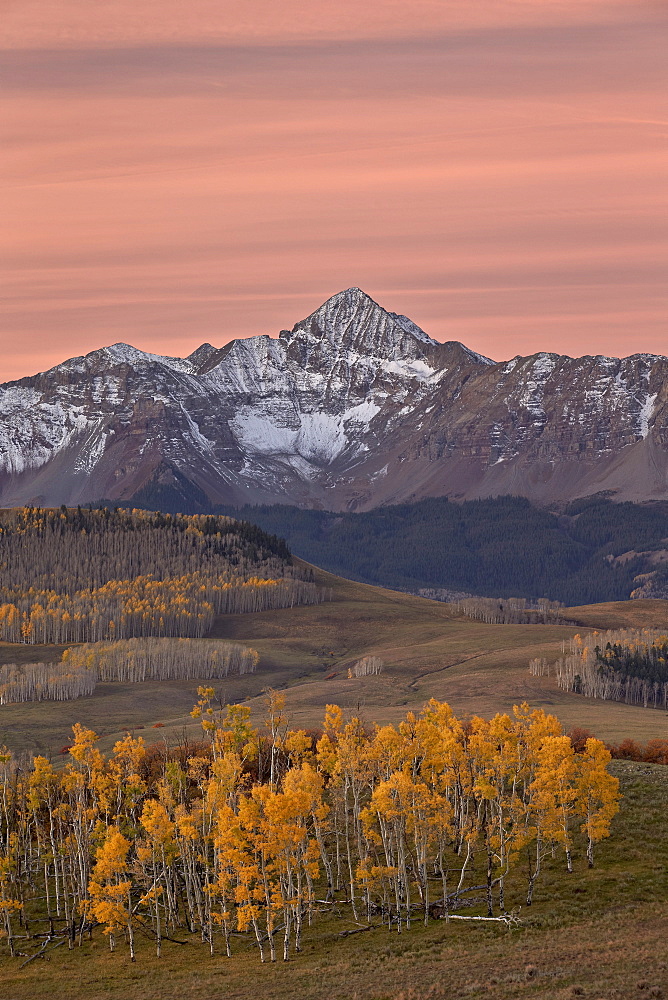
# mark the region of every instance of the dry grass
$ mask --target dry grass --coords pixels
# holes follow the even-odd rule
[[[491,625],[466,619],[448,605],[345,580],[317,570],[318,581],[333,589],[333,600],[323,605],[217,618],[212,634],[254,646],[262,654],[258,674],[216,683],[219,696],[226,701],[248,701],[258,722],[263,715],[262,691],[268,686],[285,688],[291,724],[296,727],[318,726],[326,704],[335,702],[373,722],[395,722],[409,710],[418,710],[430,696],[449,701],[460,715],[491,715],[524,700],[558,714],[566,728],[575,725],[587,727],[602,738],[617,741],[628,736],[640,741],[665,734],[667,718],[663,712],[586,699],[559,691],[551,678],[533,678],[528,673],[528,660],[539,655],[554,660],[561,654],[561,643],[579,630],[576,626]],[[110,745],[123,731],[144,725],[146,739],[180,739],[185,731],[195,737],[198,731],[188,713],[195,700],[196,683],[191,681],[126,685],[100,685],[92,697],[67,703],[43,703],[0,707],[0,739],[13,747],[55,752],[69,742],[70,726],[78,720],[107,735],[102,746]],[[668,623],[668,601],[633,601],[569,609],[568,615],[587,627]],[[347,680],[347,667],[364,655],[378,655],[386,663],[383,675]],[[50,649],[59,657],[61,648],[0,645],[0,662],[16,659],[49,659]]]
[[[582,606],[566,609],[565,613],[569,619],[580,625],[590,628],[603,629],[657,627],[668,627],[668,602],[660,599],[643,599],[635,601],[622,601]]]
[[[668,996],[668,917],[663,906],[649,906],[644,910],[585,921],[566,928],[507,936],[505,932],[458,931],[441,925],[413,931],[402,941],[390,940],[387,930],[338,941],[338,927],[314,941],[307,939],[303,954],[292,963],[260,966],[256,955],[210,958],[198,945],[167,948],[160,962],[141,946],[134,967],[122,952],[110,956],[102,941],[72,956],[60,949],[46,966],[20,972],[0,964],[0,986],[4,1000],[126,1000],[137,997],[147,1000],[215,1000],[252,1000],[259,995],[265,1000],[461,1000],[465,998],[567,1000],[578,996],[595,1000],[626,1000]]]

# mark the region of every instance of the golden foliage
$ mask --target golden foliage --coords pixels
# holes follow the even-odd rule
[[[184,924],[199,931],[213,952],[218,941],[229,955],[233,931],[253,934],[262,959],[276,959],[279,939],[284,959],[301,947],[302,927],[314,916],[317,891],[332,901],[337,890],[343,890],[356,920],[376,914],[399,931],[414,919],[456,910],[472,886],[483,890],[487,914],[504,913],[507,875],[526,876],[529,905],[546,857],[560,853],[565,868],[572,871],[574,850],[582,843],[589,864],[594,864],[594,845],[608,834],[618,806],[618,783],[608,772],[609,752],[591,737],[579,754],[554,717],[524,704],[491,719],[458,720],[448,705],[431,700],[418,716],[410,712],[399,725],[367,728],[356,717],[346,720],[338,706],[328,706],[321,738],[286,728],[283,695],[269,691],[265,730],[252,728],[247,706],[214,707],[212,688],[200,687],[194,715],[201,720],[205,742],[180,761],[166,756],[159,771],[151,770],[143,741],[127,735],[107,758],[98,750],[95,732],[75,725],[67,766],[57,771],[41,756],[24,770],[7,753],[0,756],[0,910],[10,942],[17,911],[34,897],[47,898],[51,918],[80,919],[79,931],[92,922],[102,923],[112,948],[121,930],[133,953],[135,927],[151,928],[159,955],[162,939]]]

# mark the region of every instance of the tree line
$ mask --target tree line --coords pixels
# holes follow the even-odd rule
[[[251,525],[239,524],[226,517],[167,515],[141,511],[20,509],[4,512],[0,527],[0,640],[11,642],[60,644],[155,636],[202,637],[210,630],[215,614],[252,612],[320,602],[328,595],[314,584],[311,571],[293,567],[284,544]]]
[[[564,620],[562,610],[563,606],[559,603],[542,598],[533,603],[524,598],[484,598],[468,597],[454,602],[457,609],[469,618],[491,624],[562,624]]]
[[[60,662],[52,663],[7,664],[0,667],[0,705],[31,701],[69,700],[92,695],[98,682],[140,683],[151,680],[221,679],[231,674],[241,675],[254,672],[260,656],[254,649],[226,641],[179,638],[134,638],[110,643],[90,643],[64,649]]]
[[[37,663],[15,664],[10,663],[0,666],[0,705],[39,701],[65,701],[92,695],[96,687],[97,679],[94,670],[75,667],[63,662],[56,663],[38,662]]]
[[[208,633],[217,614],[253,612],[319,603],[327,598],[328,592],[311,582],[292,578],[269,579],[257,577],[227,579],[218,575],[195,572],[178,578],[159,580],[148,577],[139,577],[129,580],[111,580],[98,588],[62,594],[30,588],[25,592],[9,586],[0,590],[0,640],[7,642],[34,644],[58,644],[153,636],[179,636],[200,638]]]
[[[629,704],[668,709],[668,634],[657,629],[625,630],[600,632],[595,631],[583,637],[576,635],[570,642],[570,655],[560,659],[550,668],[545,661],[530,661],[530,671],[535,674],[548,673],[552,670],[561,689],[588,697],[619,701]]]
[[[65,767],[56,768],[42,756],[24,766],[7,752],[0,754],[0,914],[10,952],[27,947],[26,937],[75,946],[100,928],[113,951],[123,939],[134,961],[136,932],[151,938],[159,956],[164,941],[186,931],[197,935],[210,951],[231,955],[234,935],[251,936],[262,959],[288,958],[301,948],[303,932],[321,908],[345,908],[356,921],[378,922],[399,933],[434,918],[516,920],[509,908],[521,886],[528,906],[547,858],[559,858],[564,872],[571,871],[581,852],[593,867],[595,844],[607,835],[618,806],[618,782],[606,771],[610,756],[600,741],[589,737],[578,754],[554,717],[524,705],[490,720],[458,720],[447,704],[431,700],[419,716],[410,712],[398,726],[366,727],[358,717],[345,720],[338,706],[328,706],[322,733],[288,730],[282,695],[268,693],[264,730],[252,728],[247,706],[214,707],[214,689],[201,687],[193,714],[202,721],[203,741],[178,755],[150,752],[141,739],[126,735],[107,758],[97,749],[95,733],[77,724]]]
[[[98,588],[109,580],[151,576],[157,580],[176,578],[198,572],[208,575],[209,568],[219,574],[243,577],[250,575],[266,577],[300,576],[283,541],[270,536],[259,528],[227,517],[171,515],[141,510],[96,510],[63,508],[53,509],[23,507],[3,511],[0,520],[0,567],[16,588],[25,590],[30,587],[72,594],[79,590]]]

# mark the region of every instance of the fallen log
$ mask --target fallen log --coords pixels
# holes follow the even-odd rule
[[[375,929],[375,925],[370,925],[339,932],[339,936],[344,938],[355,934],[370,930]]]
[[[42,945],[40,949],[28,958],[19,966],[19,970],[22,969],[35,959],[43,956],[49,945],[53,939],[50,938]],[[54,944],[52,950],[60,946],[66,942],[67,938],[65,936]]]
[[[504,914],[497,917],[481,916],[467,916],[452,914],[445,915],[440,919],[453,920],[477,921],[494,922],[500,922],[508,926],[514,926],[521,923],[519,916],[515,912],[510,914]]]

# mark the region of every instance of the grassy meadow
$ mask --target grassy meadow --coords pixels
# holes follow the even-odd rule
[[[411,710],[418,711],[430,697],[449,702],[458,715],[493,715],[523,701],[557,714],[566,729],[575,725],[585,727],[604,740],[618,741],[628,736],[641,742],[666,734],[668,719],[664,712],[604,701],[598,701],[560,691],[553,678],[529,676],[528,661],[541,655],[553,661],[561,654],[562,642],[583,629],[668,624],[668,602],[657,600],[620,602],[569,609],[565,613],[579,625],[495,625],[469,620],[450,605],[345,580],[317,569],[317,582],[332,590],[332,600],[320,605],[217,617],[210,635],[252,645],[260,654],[258,673],[216,681],[217,695],[226,702],[244,701],[252,706],[256,722],[262,721],[264,688],[284,688],[291,727],[318,727],[326,704],[335,703],[371,722],[396,722]],[[137,684],[100,684],[92,696],[74,701],[0,705],[0,740],[14,749],[56,754],[70,741],[71,726],[79,720],[103,735],[102,746],[108,749],[123,732],[143,728],[146,741],[198,738],[200,731],[188,714],[196,698],[194,681],[172,681]],[[0,662],[59,659],[63,647],[0,644]],[[347,668],[367,653],[380,656],[386,665],[381,675],[348,680]]]
[[[20,969],[21,958],[12,960],[0,949],[0,999],[5,1000],[125,1000],[129,997],[250,1000],[260,994],[267,1000],[450,1000],[466,997],[619,1000],[635,997],[668,997],[668,767],[613,760],[624,796],[609,839],[597,847],[595,869],[588,870],[583,855],[575,858],[575,873],[567,875],[562,857],[548,862],[530,909],[524,905],[526,883],[520,868],[509,886],[508,909],[520,908],[521,925],[510,930],[495,924],[433,920],[425,927],[419,919],[401,935],[378,926],[360,933],[345,911],[325,905],[305,935],[303,952],[291,962],[261,965],[255,948],[245,939],[236,937],[231,960],[214,954],[183,932],[178,943],[167,942],[159,961],[149,940],[139,936],[137,962],[132,965],[122,942],[112,956],[100,929],[73,954],[61,947]],[[524,700],[557,715],[566,729],[579,724],[606,740],[618,741],[628,736],[642,742],[666,734],[668,720],[663,712],[586,699],[557,690],[553,678],[529,676],[528,661],[534,657],[558,658],[564,641],[583,629],[661,625],[668,620],[668,601],[621,602],[570,609],[567,614],[577,625],[491,625],[466,619],[451,606],[348,581],[317,570],[318,583],[332,588],[332,600],[322,605],[217,617],[211,635],[252,645],[261,653],[258,673],[215,682],[221,701],[250,703],[256,724],[264,718],[264,688],[283,689],[291,728],[319,726],[326,703],[337,703],[369,722],[395,722],[433,697],[450,702],[458,715],[492,715]],[[72,701],[0,706],[0,741],[15,749],[56,755],[70,740],[70,726],[78,720],[102,734],[99,746],[106,751],[126,731],[171,744],[201,737],[200,727],[188,714],[197,696],[193,681],[99,684],[93,696]],[[62,647],[0,645],[0,663],[58,659]],[[382,657],[386,669],[379,675],[348,680],[347,668],[367,653]],[[463,914],[485,913],[483,904]]]

